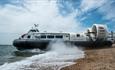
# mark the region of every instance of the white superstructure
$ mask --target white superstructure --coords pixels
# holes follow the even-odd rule
[[[34,46],[39,48],[40,47],[45,44],[47,44],[52,41],[61,40],[65,42],[70,43],[77,45],[85,46],[96,45],[94,46],[103,45],[110,45],[115,41],[115,37],[114,33],[110,32],[112,33],[109,33],[106,25],[98,24],[94,24],[92,27],[87,29],[88,30],[82,33],[70,33],[66,32],[68,33],[64,32],[55,33],[47,32],[39,32],[39,31],[36,27],[31,29],[30,31],[29,29],[29,32],[23,35],[18,39],[17,38],[14,42],[14,46],[24,46],[24,47],[28,46],[32,47]]]
[[[63,32],[59,33],[61,32],[57,33],[53,33],[43,32],[39,32],[39,30],[37,29],[31,29],[28,33],[21,37],[23,39],[32,39],[47,40],[52,40],[61,39],[65,41],[67,40],[72,41],[86,41],[93,40],[91,41],[102,40],[109,40],[107,39],[108,37],[108,36],[112,35],[108,32],[107,27],[106,25],[96,24],[94,24],[91,28],[87,28],[89,29],[85,32],[83,33],[61,33]]]

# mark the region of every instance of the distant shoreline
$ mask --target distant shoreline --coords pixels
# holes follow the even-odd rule
[[[0,44],[0,46],[11,46],[13,45],[5,44]]]

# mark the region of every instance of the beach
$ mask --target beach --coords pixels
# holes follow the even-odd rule
[[[61,70],[115,70],[115,44],[113,44],[112,47],[108,47],[93,49],[85,49],[85,57],[77,60],[76,61],[75,60],[76,64],[62,68]]]

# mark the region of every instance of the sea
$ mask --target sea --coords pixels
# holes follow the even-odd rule
[[[46,51],[45,51],[38,49],[25,50],[21,51],[17,50],[14,46],[10,45],[0,45],[0,70],[59,70],[64,67],[67,66],[74,64],[76,63],[74,61],[80,58],[83,58],[84,57],[84,53],[83,49],[76,47],[78,46],[71,45],[67,45],[62,42],[56,42],[58,43],[53,43],[52,45],[52,43],[47,47],[50,47],[50,49]]]

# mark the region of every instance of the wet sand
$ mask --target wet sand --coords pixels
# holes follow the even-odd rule
[[[95,49],[86,49],[85,52],[85,57],[77,60],[76,61],[75,60],[76,64],[62,68],[61,70],[115,70],[115,43],[112,47],[108,47]]]

